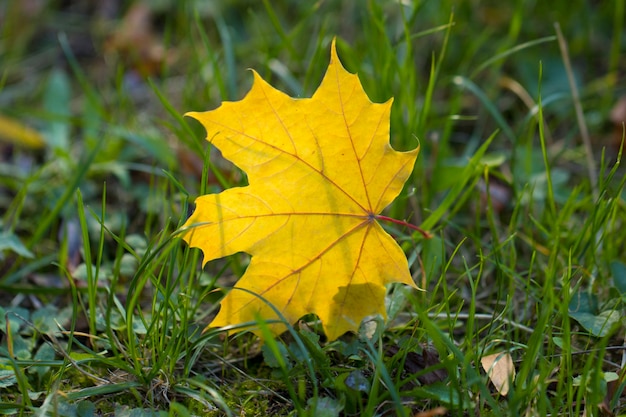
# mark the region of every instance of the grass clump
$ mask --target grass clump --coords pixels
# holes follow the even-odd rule
[[[427,410],[440,415],[619,415],[624,413],[626,264],[623,258],[626,175],[621,163],[624,132],[617,103],[624,92],[621,82],[624,10],[623,2],[583,2],[574,8],[566,1],[490,5],[474,2],[262,2],[251,4],[229,1],[212,4],[165,2],[148,6],[119,2],[117,11],[80,2],[29,9],[22,1],[8,1],[0,13],[0,114],[41,134],[40,142],[9,136],[0,118],[0,413],[8,415],[390,415],[411,416]],[[387,291],[388,323],[373,318],[357,333],[327,343],[314,317],[306,317],[282,337],[260,340],[247,333],[227,337],[221,328],[202,332],[224,292],[246,269],[248,257],[239,254],[200,268],[200,253],[181,244],[177,229],[184,223],[194,196],[246,183],[243,175],[207,146],[200,127],[182,118],[184,111],[212,109],[225,100],[237,100],[249,89],[251,78],[244,68],[254,68],[271,84],[293,96],[310,97],[326,68],[329,44],[335,35],[344,66],[358,74],[368,95],[377,103],[394,96],[391,138],[396,149],[422,148],[415,172],[387,215],[421,225],[435,235],[430,241],[395,227],[389,229],[405,250],[421,293],[397,285]],[[507,395],[498,391],[481,365],[481,358],[499,352],[510,354],[515,370]]]

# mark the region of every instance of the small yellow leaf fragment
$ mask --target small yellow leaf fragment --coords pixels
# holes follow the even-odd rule
[[[510,384],[515,378],[515,367],[511,355],[507,352],[501,352],[481,357],[481,363],[483,368],[498,392],[502,395],[507,395],[510,388]]]
[[[45,141],[40,133],[16,120],[0,115],[0,138],[12,143],[18,145],[34,149],[40,149],[45,145]]]

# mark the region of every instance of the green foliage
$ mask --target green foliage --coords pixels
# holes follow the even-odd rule
[[[451,415],[599,415],[601,406],[617,415],[624,413],[623,345],[626,291],[625,238],[626,176],[622,163],[623,131],[608,120],[613,105],[626,91],[618,81],[625,17],[624,2],[512,2],[500,5],[474,1],[405,2],[385,1],[160,2],[150,5],[156,38],[168,55],[143,79],[132,60],[110,42],[121,14],[110,20],[78,1],[74,9],[56,2],[23,13],[26,2],[8,0],[0,12],[0,112],[44,134],[47,146],[41,151],[5,143],[0,131],[0,415],[170,415],[175,416],[296,415],[411,415],[441,406]],[[186,220],[193,197],[246,183],[246,177],[204,144],[201,128],[180,114],[215,107],[225,100],[238,100],[250,87],[250,67],[283,92],[304,97],[315,91],[327,64],[329,42],[335,34],[345,68],[358,73],[367,93],[378,102],[394,97],[391,138],[396,149],[422,147],[417,169],[387,215],[429,228],[434,235],[429,241],[393,226],[387,230],[402,244],[421,292],[391,286],[387,295],[388,323],[372,317],[360,331],[329,343],[324,340],[315,317],[307,317],[281,337],[261,341],[247,333],[226,337],[227,329],[202,330],[219,307],[219,299],[248,265],[247,256],[239,255],[201,267],[199,254],[181,244],[177,229]],[[505,351],[513,357],[517,375],[507,396],[499,396],[478,365],[482,356]],[[571,67],[565,65],[553,26],[557,21],[567,42]],[[581,106],[592,149],[583,144],[575,106]],[[574,100],[567,77],[572,75],[580,95]],[[595,161],[595,173],[589,174],[589,156]],[[247,323],[262,330],[264,323]]]

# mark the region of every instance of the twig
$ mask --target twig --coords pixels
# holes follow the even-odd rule
[[[501,316],[489,314],[483,314],[480,313],[472,315],[473,318],[479,320],[492,320],[501,321],[506,324],[510,325],[528,333],[533,333],[534,329],[531,328],[524,325],[508,319]],[[448,315],[445,313],[429,313],[428,316],[431,319],[443,319],[448,318]],[[469,313],[460,313],[452,315],[454,318],[463,319],[467,319],[471,316]],[[406,313],[401,313],[397,316],[403,317],[401,316],[407,315],[412,318],[418,315],[415,313],[408,312]]]

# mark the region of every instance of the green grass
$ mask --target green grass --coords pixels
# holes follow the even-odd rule
[[[6,16],[33,13],[19,25],[0,20],[0,113],[40,131],[47,141],[43,150],[12,145],[0,136],[0,413],[10,415],[90,416],[95,415],[392,415],[407,416],[444,406],[449,415],[581,415],[626,414],[625,384],[626,218],[626,172],[620,164],[623,132],[608,121],[612,107],[623,93],[624,2],[610,2],[454,2],[333,1],[321,2],[161,2],[151,8],[156,32],[168,55],[146,78],[134,74],[132,58],[123,59],[105,45],[115,22],[83,3],[22,11],[21,1],[9,0],[0,9]],[[311,97],[328,65],[330,41],[336,35],[341,62],[358,75],[373,102],[393,98],[390,141],[399,150],[422,146],[417,165],[403,193],[384,214],[423,226],[435,236],[429,240],[393,225],[384,225],[403,247],[422,293],[399,286],[389,287],[387,324],[374,317],[361,331],[328,343],[314,317],[307,317],[279,338],[270,338],[264,323],[251,323],[267,334],[265,344],[247,331],[226,337],[225,328],[202,331],[219,308],[219,299],[247,267],[247,255],[237,255],[201,266],[201,255],[181,242],[177,229],[185,222],[195,196],[246,183],[243,175],[207,146],[201,127],[181,114],[215,108],[224,100],[239,100],[251,86],[251,67],[277,88],[295,97]],[[499,395],[480,364],[482,356],[508,351],[517,370],[508,395]],[[568,49],[560,48],[554,24],[558,22]],[[573,94],[567,77],[576,81],[578,94]],[[588,130],[590,147],[580,135]],[[120,19],[129,4],[111,18]]]

